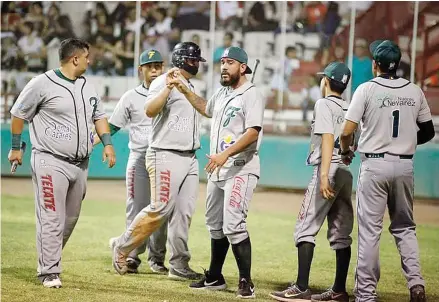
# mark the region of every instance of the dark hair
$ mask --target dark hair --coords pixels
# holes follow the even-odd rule
[[[161,14],[163,17],[166,17],[167,13],[166,9],[161,7],[160,6],[157,10],[157,13]]]
[[[34,2],[30,5],[32,6],[36,5],[39,6],[42,10],[43,8],[43,6],[41,1],[36,1],[38,2]]]
[[[341,95],[345,90],[347,86],[347,85],[344,84],[333,80],[329,78],[328,77],[329,82],[329,86],[331,90]]]
[[[285,51],[285,55],[289,54],[288,53],[288,52],[293,51],[297,51],[296,47],[292,46],[288,46]]]
[[[388,65],[383,64],[379,65],[378,62],[374,61],[376,62],[376,65],[380,72],[383,73],[392,75],[396,75],[397,70],[399,65],[399,61],[396,65],[396,67],[395,67],[390,70]]]
[[[234,38],[234,36],[232,32],[226,32],[224,36],[229,36],[229,37],[232,41]]]
[[[77,51],[82,51],[85,49],[89,50],[89,44],[86,42],[80,39],[73,38],[69,38],[62,41],[58,53],[59,51],[59,58],[60,62],[64,62],[69,58],[73,56]]]
[[[25,23],[24,21],[24,26],[25,26],[29,28],[31,32],[32,33],[34,29],[34,24],[32,22],[28,21],[26,21]]]

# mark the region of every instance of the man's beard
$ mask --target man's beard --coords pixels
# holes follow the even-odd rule
[[[221,74],[220,82],[222,86],[226,86],[225,87],[229,86],[233,86],[238,83],[240,78],[239,74],[232,75],[228,73],[223,73],[226,75],[228,75],[228,79],[226,80],[221,76],[224,74]]]

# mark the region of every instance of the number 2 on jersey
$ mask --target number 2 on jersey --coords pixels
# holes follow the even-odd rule
[[[392,136],[393,138],[397,138],[399,134],[399,110],[394,110],[393,112],[392,110],[393,122],[393,127]]]

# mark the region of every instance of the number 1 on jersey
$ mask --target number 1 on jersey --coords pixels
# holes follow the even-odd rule
[[[398,137],[399,133],[399,110],[395,110],[392,112],[393,120],[393,126],[392,137],[394,138]]]

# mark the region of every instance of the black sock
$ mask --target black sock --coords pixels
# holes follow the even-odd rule
[[[300,290],[304,291],[308,288],[310,271],[313,255],[315,245],[311,243],[307,242],[301,242],[298,246],[298,274],[296,284]]]
[[[221,239],[211,239],[211,258],[209,272],[211,276],[215,276],[216,277],[220,275],[222,271],[223,266],[229,247],[229,242],[227,238],[228,237],[225,237]]]
[[[237,264],[239,271],[239,279],[245,278],[247,281],[251,280],[251,244],[249,236],[248,238],[244,240],[237,244],[232,244],[232,248]]]
[[[350,262],[351,256],[351,248],[349,245],[349,247],[342,249],[340,249],[336,250],[336,275],[334,285],[332,289],[336,292],[346,292],[346,281]]]

